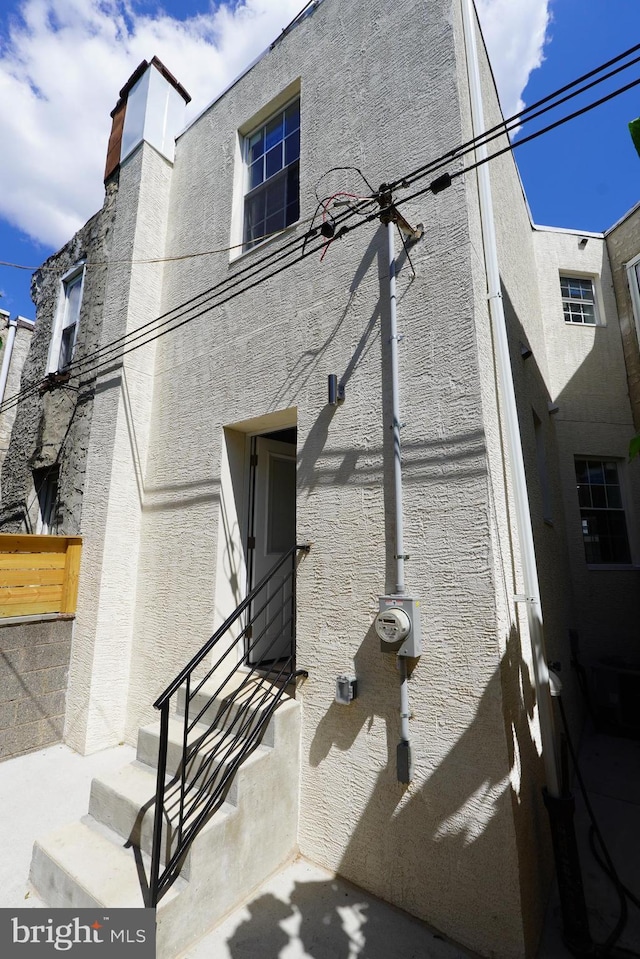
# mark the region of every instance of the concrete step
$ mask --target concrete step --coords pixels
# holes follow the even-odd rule
[[[30,875],[30,880],[40,897],[52,908],[80,908],[100,906],[114,908],[132,908],[145,906],[144,893],[149,872],[149,858],[138,856],[133,848],[125,848],[121,838],[88,816],[82,820],[65,826],[34,844]],[[167,895],[167,904],[178,896],[187,883],[179,879]]]
[[[189,721],[196,719],[204,725],[237,729],[241,726],[251,728],[248,723],[250,712],[256,711],[255,724],[269,707],[277,690],[270,691],[261,687],[259,676],[242,671],[229,678],[218,679],[215,675],[204,682],[197,692],[191,694],[189,706]],[[274,745],[275,717],[271,717],[261,737],[261,742],[265,745]],[[183,717],[185,713],[185,686],[178,690],[177,713]],[[290,698],[285,692],[283,701]]]
[[[173,959],[241,902],[296,851],[300,749],[300,705],[293,700],[283,700],[274,717],[274,749],[259,745],[237,771],[231,793],[237,805],[226,802],[214,813],[193,841],[179,877],[159,903],[157,918],[157,959]],[[143,905],[150,873],[148,854],[152,832],[152,817],[159,724],[140,730],[138,760],[113,775],[97,777],[92,786],[89,815],[79,822],[66,826],[35,844],[30,879],[40,899],[51,907],[134,907]],[[174,718],[170,723],[170,769],[175,770],[182,754],[182,722]],[[126,848],[129,840],[137,839],[142,848]],[[196,759],[188,775],[195,776],[200,767]],[[209,742],[212,734],[207,731],[203,741]],[[165,833],[165,846],[171,833]]]
[[[196,784],[200,790],[206,783],[209,793],[218,784],[227,767],[238,755],[244,744],[242,738],[235,744],[232,735],[224,731],[212,730],[201,724],[197,724],[187,737],[189,753],[185,777],[187,782]],[[168,730],[167,757],[166,771],[168,776],[172,778],[182,772],[184,725],[182,718],[169,719]],[[160,723],[157,722],[139,729],[136,757],[139,762],[147,766],[156,767],[160,740]],[[237,804],[237,781],[235,777],[230,784],[225,799],[233,804]],[[243,767],[255,756],[263,755],[270,747],[258,745],[253,752],[244,762]],[[222,768],[219,774],[215,774],[215,769],[221,761]]]

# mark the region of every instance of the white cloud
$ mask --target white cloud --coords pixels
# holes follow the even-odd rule
[[[19,0],[7,34],[0,45],[0,127],[4,132],[0,157],[0,182],[11,186],[0,193],[0,216],[35,240],[57,248],[101,205],[103,168],[110,127],[110,114],[122,85],[139,62],[156,54],[194,97],[189,109],[192,117],[252,61],[304,5],[304,0],[231,0],[195,17],[177,21],[163,12],[139,16],[130,0]],[[505,114],[514,113],[531,69],[539,64],[547,20],[547,0],[477,0]]]
[[[540,66],[543,58],[543,49],[550,18],[547,0],[475,0],[496,82],[504,117],[512,116],[523,108],[522,94],[532,70]]]

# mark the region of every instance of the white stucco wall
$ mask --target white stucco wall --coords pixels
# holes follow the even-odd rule
[[[298,425],[297,541],[312,541],[298,577],[298,664],[310,673],[297,692],[303,708],[299,844],[304,854],[429,922],[480,954],[512,959],[534,949],[550,869],[541,797],[542,767],[525,618],[514,599],[522,584],[489,321],[475,174],[457,178],[445,193],[420,197],[401,208],[410,223],[425,222],[425,238],[410,251],[415,277],[398,243],[398,289],[407,591],[421,600],[425,650],[410,679],[411,735],[416,774],[408,789],[396,780],[395,751],[400,735],[399,681],[394,657],[382,654],[372,628],[378,596],[394,589],[388,287],[385,230],[374,220],[272,279],[217,307],[215,284],[237,278],[288,239],[301,241],[320,195],[364,190],[356,164],[374,186],[400,176],[471,137],[459,1],[386,3],[326,0],[179,137],[173,168],[146,145],[122,165],[104,342],[161,314],[187,324],[127,358],[123,381],[105,374],[94,410],[85,503],[85,564],[74,650],[67,739],[91,749],[135,734],[139,724],[154,718],[151,703],[230,610],[244,577],[245,435]],[[561,653],[570,621],[564,515],[559,460],[568,484],[561,414],[550,421],[546,403],[571,381],[546,339],[554,267],[535,259],[536,243],[511,156],[491,164],[500,261],[550,650]],[[228,250],[238,218],[238,133],[288,89],[299,88],[301,103],[301,224],[247,254]],[[555,520],[544,522],[532,411],[536,410],[548,459]],[[347,709],[334,704],[335,677],[347,670],[358,674],[360,695]],[[345,382],[346,402],[336,410],[325,402],[329,372]],[[117,257],[175,257],[166,264],[122,269]],[[482,62],[489,125],[499,119],[487,64]],[[623,412],[606,393],[605,419]],[[617,370],[616,346],[607,340],[605,356]],[[531,343],[533,359],[521,359],[520,337]],[[568,356],[578,367],[590,355]]]
[[[222,428],[250,432],[253,418],[263,416],[261,430],[276,428],[284,411],[296,411],[298,434],[298,538],[314,543],[300,569],[298,585],[298,663],[311,674],[299,690],[303,713],[300,847],[305,854],[427,920],[480,952],[512,956],[524,953],[518,849],[510,781],[514,748],[504,711],[504,684],[518,683],[519,663],[507,651],[511,613],[496,573],[509,563],[495,537],[506,539],[498,436],[489,374],[479,372],[478,339],[488,350],[490,336],[476,327],[487,306],[478,300],[465,185],[459,179],[447,193],[402,207],[407,219],[427,223],[425,239],[411,252],[416,278],[402,255],[398,282],[406,526],[407,588],[422,600],[425,651],[410,680],[415,778],[408,790],[396,782],[395,751],[399,735],[399,685],[394,657],[382,655],[372,629],[378,595],[393,589],[387,273],[383,230],[374,222],[332,246],[320,264],[319,253],[218,309],[180,308],[189,298],[258,260],[280,241],[235,259],[229,272],[229,252],[166,264],[161,312],[176,308],[194,320],[157,344],[143,510],[127,732],[151,717],[150,702],[211,633],[228,601],[226,536],[219,521],[231,478]],[[301,102],[301,219],[314,214],[314,186],[331,167],[357,164],[375,186],[464,139],[455,57],[460,26],[454,4],[405,3],[402,18],[415,24],[410,36],[398,27],[398,10],[380,1],[363,7],[327,0],[194,124],[178,141],[171,183],[166,256],[226,248],[230,242],[238,130],[290,85],[299,83]],[[333,704],[335,676],[354,669],[360,679],[360,697],[348,710]],[[358,175],[337,171],[322,181],[322,192],[363,190]],[[339,410],[326,406],[327,375],[333,371],[346,382],[347,400]],[[349,68],[349,109],[344,108],[345,71],[335,69],[336,56]],[[493,433],[490,468],[485,431]]]
[[[603,236],[588,236],[586,245],[580,243],[582,234],[537,227],[534,237],[539,276],[550,399],[559,407],[555,419],[573,590],[576,600],[572,623],[579,632],[580,648],[587,666],[604,655],[639,660],[635,611],[640,569],[591,567],[586,564],[576,487],[574,460],[576,456],[616,460],[623,489],[627,524],[633,563],[640,562],[638,531],[640,508],[640,463],[627,463],[629,442],[634,432],[618,315],[609,261]],[[599,307],[599,324],[593,327],[563,322],[559,277],[563,274],[593,276]]]

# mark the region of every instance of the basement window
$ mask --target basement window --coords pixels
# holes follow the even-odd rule
[[[243,240],[244,250],[248,250],[261,241],[282,230],[299,219],[300,100],[296,98],[247,135],[243,142],[243,155],[245,171],[244,216]]]

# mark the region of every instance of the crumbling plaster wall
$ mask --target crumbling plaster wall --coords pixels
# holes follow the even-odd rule
[[[31,291],[36,308],[36,326],[22,372],[21,390],[30,390],[27,398],[18,405],[8,450],[2,469],[0,527],[4,532],[34,531],[38,510],[32,470],[59,467],[59,494],[57,510],[57,532],[61,534],[81,534],[81,519],[87,449],[91,427],[93,380],[81,386],[77,376],[41,392],[38,387],[46,377],[51,336],[58,302],[62,292],[61,277],[82,260],[87,260],[74,361],[92,355],[100,341],[106,274],[106,266],[115,211],[117,184],[114,180],[107,190],[103,209],[89,220],[62,249],[48,259],[33,277]]]

